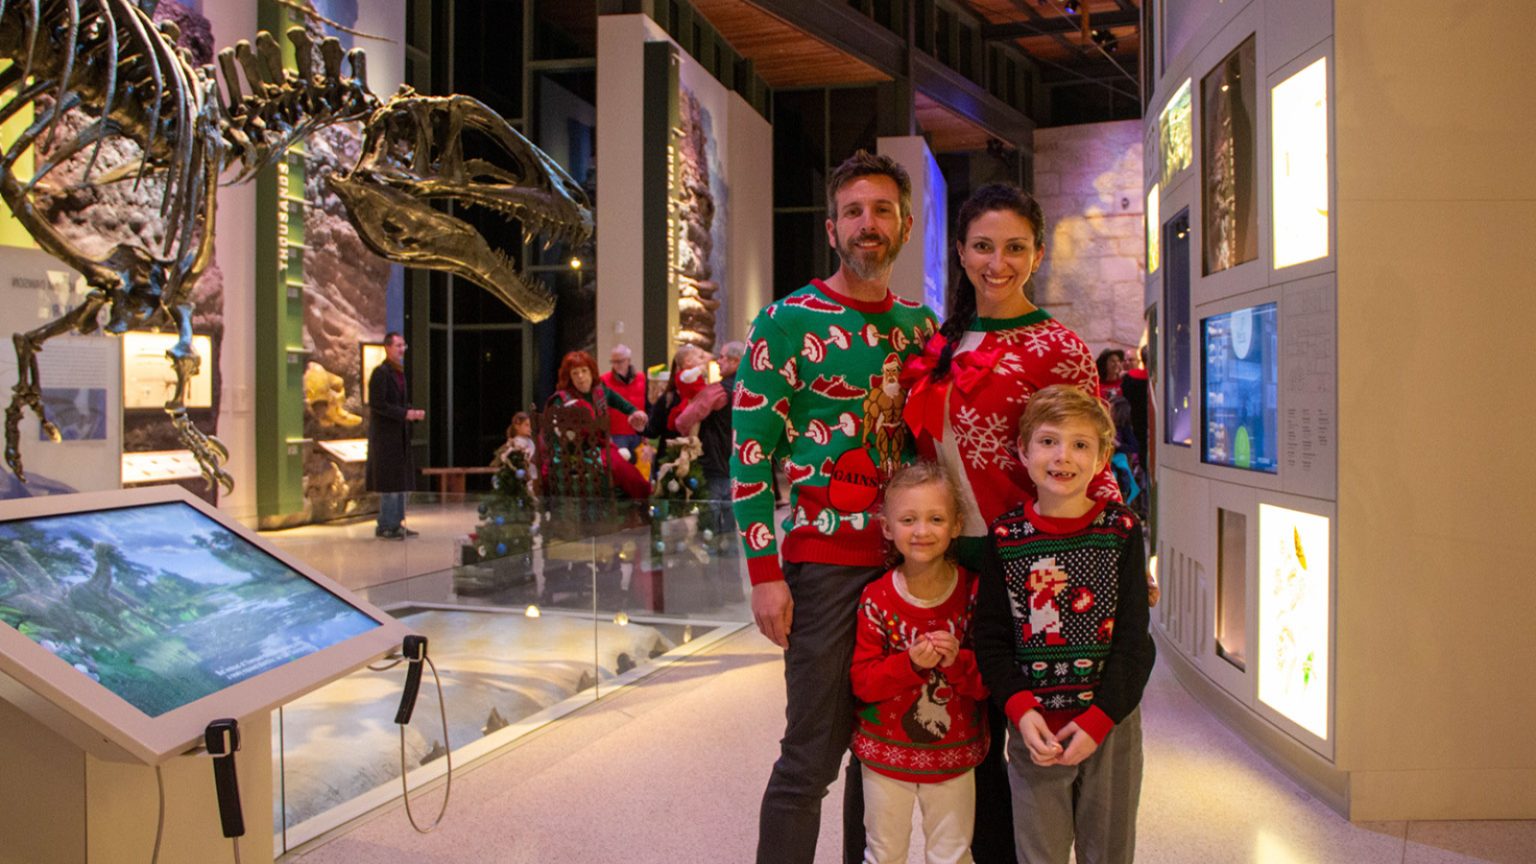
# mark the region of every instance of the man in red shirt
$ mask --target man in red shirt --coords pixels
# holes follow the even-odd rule
[[[610,353],[610,371],[601,375],[602,382],[609,390],[618,394],[635,407],[650,411],[650,406],[647,401],[647,384],[645,372],[633,366],[631,349],[623,344],[617,344]],[[629,423],[628,415],[609,407],[610,437],[615,446],[622,449],[626,458],[633,463],[641,437]]]

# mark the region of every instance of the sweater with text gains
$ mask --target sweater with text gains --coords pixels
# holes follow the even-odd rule
[[[731,469],[735,515],[740,527],[751,581],[755,584],[783,579],[773,524],[772,460],[780,460],[790,485],[790,514],[784,522],[784,560],[876,567],[883,563],[883,540],[873,512],[889,472],[910,460],[911,449],[902,419],[904,394],[897,379],[902,365],[937,328],[929,309],[889,294],[880,302],[864,302],[838,294],[819,279],[773,304],[757,315],[748,338],[749,351],[738,370],[734,397]]]

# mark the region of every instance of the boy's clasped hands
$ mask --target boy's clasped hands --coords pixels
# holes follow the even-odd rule
[[[1099,744],[1074,722],[1069,723],[1056,733],[1052,733],[1040,712],[1032,709],[1021,717],[1018,726],[1033,762],[1039,766],[1060,765],[1070,766],[1079,764],[1093,754]]]
[[[908,651],[910,662],[919,671],[933,668],[937,665],[948,669],[956,661],[960,648],[960,641],[954,634],[943,630],[936,630],[920,635],[913,643]]]

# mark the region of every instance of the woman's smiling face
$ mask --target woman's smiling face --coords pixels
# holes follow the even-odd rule
[[[958,250],[962,268],[975,289],[978,316],[991,318],[1014,317],[1031,311],[1032,306],[1024,296],[1023,285],[1043,261],[1043,249],[1030,222],[1009,208],[982,213],[969,223],[966,236],[960,241]]]

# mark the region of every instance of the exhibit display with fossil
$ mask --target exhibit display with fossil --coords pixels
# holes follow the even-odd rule
[[[192,425],[187,413],[188,387],[202,360],[192,347],[192,297],[212,258],[217,185],[249,182],[305,137],[340,122],[363,122],[363,150],[352,170],[326,178],[367,247],[391,262],[449,272],[479,285],[530,321],[546,319],[554,307],[551,292],[523,275],[466,222],[433,208],[436,202],[488,210],[520,222],[528,233],[583,242],[592,235],[594,221],[585,194],[563,169],[485,105],[466,96],[420,96],[406,86],[385,102],[367,89],[365,54],[328,37],[317,41],[302,27],[289,29],[297,70],[284,67],[282,46],[267,32],[218,52],[218,68],[196,64],[177,44],[177,25],[152,19],[156,0],[62,0],[0,3],[1,122],[30,114],[33,118],[0,155],[0,197],[40,248],[82,275],[88,287],[84,301],[31,331],[15,334],[18,374],[6,415],[6,464],[23,481],[20,418],[30,408],[50,439],[61,435],[47,414],[36,358],[46,342],[62,334],[165,329],[179,336],[167,354],[178,383],[164,406],[181,442],[195,457],[207,482],[232,489],[225,445]],[[65,191],[153,181],[163,184],[156,215],[164,224],[156,243],[119,242],[102,254],[89,254],[50,222],[44,201]],[[105,145],[134,152],[133,159],[110,165],[102,159]],[[36,166],[28,178],[18,165],[26,155]]]

